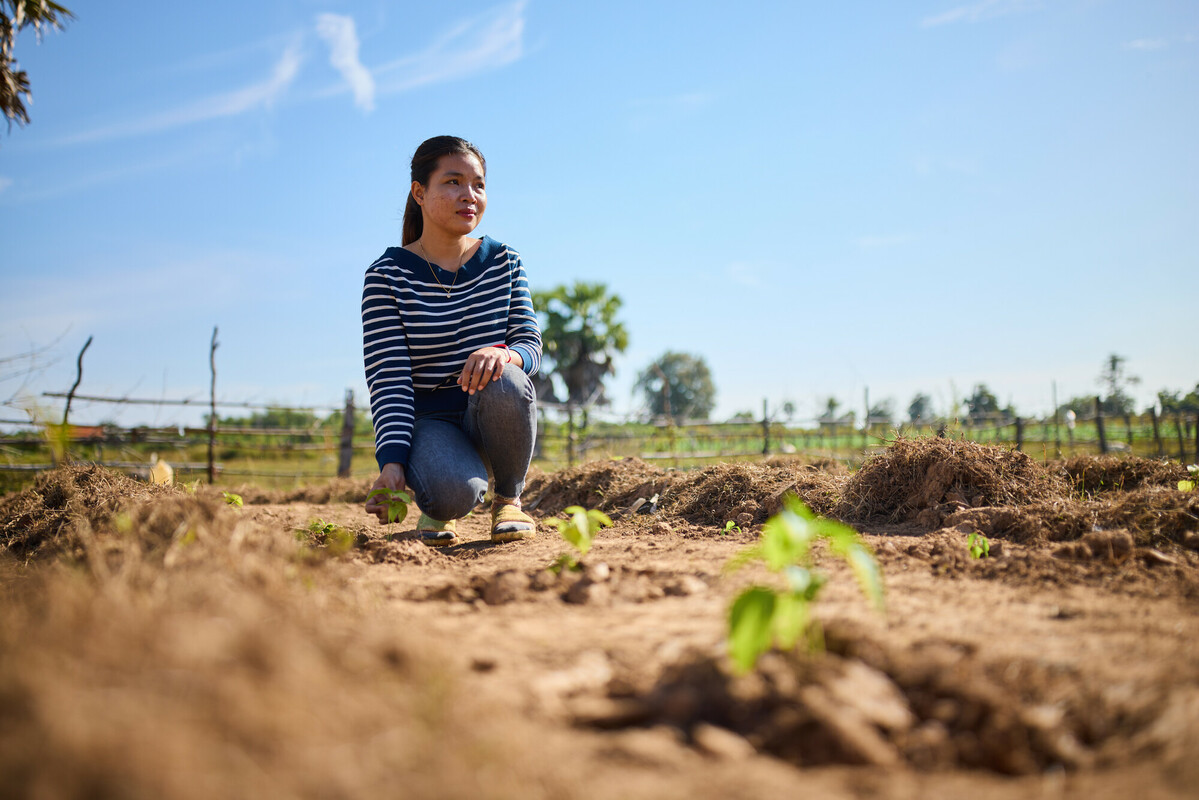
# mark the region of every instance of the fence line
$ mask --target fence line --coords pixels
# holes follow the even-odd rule
[[[570,465],[600,456],[635,456],[651,461],[691,462],[796,454],[853,461],[879,449],[897,435],[948,435],[1023,449],[1040,448],[1047,459],[1077,452],[1135,452],[1141,455],[1199,460],[1199,421],[1194,414],[1148,412],[1127,417],[1105,418],[1099,407],[1071,428],[1051,418],[1036,419],[993,417],[980,423],[967,419],[932,421],[920,426],[899,425],[897,430],[876,422],[865,428],[853,426],[848,419],[815,421],[815,427],[796,427],[770,416],[764,405],[762,420],[623,423],[644,430],[614,429],[614,423],[600,422],[586,429],[577,427],[570,412],[562,423],[540,419],[536,457],[541,463]],[[333,462],[332,453],[338,453],[336,475],[350,476],[353,453],[374,450],[373,437],[353,434],[355,414],[352,391],[347,390],[341,430],[312,427],[263,428],[240,425],[198,427],[180,426],[119,428],[108,426],[66,426],[46,423],[43,436],[0,437],[9,464],[0,464],[0,472],[23,473],[51,468],[53,463],[18,463],[23,448],[60,448],[91,448],[94,462],[114,468],[139,471],[148,467],[148,462],[104,459],[105,448],[153,447],[175,451],[180,460],[170,462],[177,472],[210,471],[210,475],[305,479],[333,477],[332,468],[314,472],[311,467]],[[218,406],[313,412],[328,410],[331,406],[286,406],[226,401]],[[295,456],[295,470],[253,469],[254,458],[269,453],[286,461]],[[220,458],[214,446],[203,463],[187,457],[187,450],[207,443],[220,446]],[[74,395],[77,400],[129,405],[141,402],[137,399]],[[251,454],[249,467],[232,463],[240,454]],[[199,405],[190,401],[152,401],[145,404]],[[562,410],[552,404],[542,404],[542,409]],[[61,393],[45,393],[49,397],[66,397]]]

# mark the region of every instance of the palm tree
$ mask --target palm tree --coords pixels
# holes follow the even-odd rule
[[[30,121],[24,101],[32,96],[27,73],[19,69],[13,51],[17,34],[26,27],[33,27],[39,37],[48,29],[61,29],[65,21],[75,16],[68,9],[50,0],[0,0],[0,108],[3,112],[10,130],[13,122],[23,125]]]
[[[543,318],[543,355],[549,366],[549,372],[563,384],[567,405],[583,408],[583,424],[585,428],[587,409],[594,405],[605,403],[603,379],[614,372],[614,358],[628,347],[628,334],[623,324],[615,319],[623,301],[617,296],[609,293],[605,284],[577,282],[571,287],[563,285],[547,292],[534,292],[534,305]]]

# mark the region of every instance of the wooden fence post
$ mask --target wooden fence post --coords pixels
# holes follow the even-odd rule
[[[568,404],[567,409],[568,414],[567,427],[567,455],[568,467],[573,467],[575,460],[575,451],[576,437],[574,415],[574,404]]]
[[[1099,449],[1100,454],[1106,454],[1108,451],[1105,432],[1104,419],[1102,405],[1100,398],[1096,396],[1095,400],[1096,414],[1096,421]]]
[[[1176,411],[1175,415],[1176,429],[1176,433],[1179,449],[1179,461],[1185,463],[1186,457],[1185,445],[1183,431],[1183,421],[1181,411]]]
[[[73,385],[67,394],[59,440],[61,446],[63,463],[69,463],[71,459],[69,448],[70,436],[68,425],[69,412],[74,394],[81,382],[82,376],[82,365],[84,354],[94,339],[89,335],[77,358],[77,376]],[[55,448],[51,447],[52,462],[55,460]]]
[[[210,416],[208,428],[207,467],[207,477],[210,485],[215,484],[215,440],[217,420],[215,396],[215,382],[216,378],[215,357],[215,352],[218,346],[217,338],[218,328],[214,326],[210,347],[210,368],[211,372],[210,393]]]
[[[1018,416],[1015,418],[1016,440],[1016,451],[1022,451],[1024,439],[1024,420]]]
[[[338,471],[337,475],[341,478],[350,478],[353,449],[353,440],[355,421],[354,393],[352,389],[347,389],[345,396],[345,407],[343,413],[343,424],[341,434]]]
[[[770,452],[770,422],[768,414],[768,406],[767,399],[763,398],[763,419],[762,423],[763,433],[763,445],[762,456],[768,456]]]
[[[1158,457],[1164,457],[1164,444],[1161,437],[1158,417],[1155,407],[1150,407],[1149,411],[1151,418],[1154,439]]]

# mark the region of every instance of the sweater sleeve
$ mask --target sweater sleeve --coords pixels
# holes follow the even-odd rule
[[[542,354],[542,340],[537,318],[532,303],[528,282],[523,265],[518,254],[513,253],[511,265],[512,287],[505,343],[521,355],[523,363],[523,371],[530,376],[536,374],[540,366]]]
[[[373,265],[366,273],[362,301],[363,344],[366,381],[369,389],[372,421],[375,432],[377,462],[381,468],[389,462],[407,466],[414,421],[414,393],[408,344],[391,280]]]

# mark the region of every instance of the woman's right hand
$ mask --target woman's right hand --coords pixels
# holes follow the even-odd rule
[[[398,463],[389,463],[384,465],[378,478],[371,487],[371,493],[377,489],[406,490],[406,480],[403,466]],[[385,498],[381,494],[368,498],[365,509],[368,514],[374,514],[382,523],[387,524],[388,506]]]

